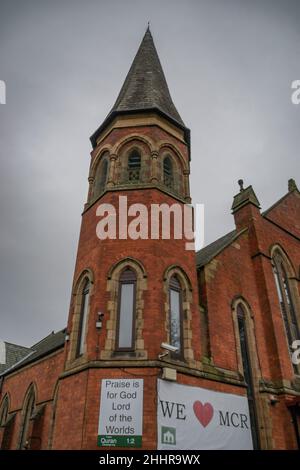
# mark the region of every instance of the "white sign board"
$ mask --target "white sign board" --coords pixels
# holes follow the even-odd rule
[[[248,403],[247,397],[240,396],[232,394],[216,392],[201,388],[177,384],[158,379],[158,386],[158,449],[171,450],[179,449],[196,450],[207,449],[211,450],[226,449],[253,449]]]
[[[143,411],[143,379],[102,379],[98,435],[98,446],[120,447],[141,447],[142,443]]]

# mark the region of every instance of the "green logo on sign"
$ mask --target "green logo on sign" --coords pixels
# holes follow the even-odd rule
[[[129,436],[131,437],[123,436],[118,435],[120,436],[113,435],[115,436],[103,435],[98,435],[97,444],[98,446],[103,447],[101,446],[114,447],[141,447],[142,445],[142,436]]]
[[[161,443],[164,444],[172,445],[176,445],[176,428],[162,426],[161,429]]]

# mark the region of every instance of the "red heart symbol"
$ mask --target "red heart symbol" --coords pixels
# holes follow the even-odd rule
[[[203,405],[201,401],[195,401],[193,405],[193,410],[195,415],[201,424],[205,427],[209,424],[212,419],[214,413],[214,409],[210,403],[206,403]]]

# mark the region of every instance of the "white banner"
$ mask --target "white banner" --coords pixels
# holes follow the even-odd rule
[[[114,447],[118,446],[127,447],[141,447],[142,443],[143,417],[143,379],[102,379],[101,392],[101,399],[99,419],[98,438],[98,445]]]
[[[158,449],[171,450],[179,449],[196,450],[207,449],[211,450],[226,449],[253,449],[248,403],[247,397],[213,391],[197,387],[182,385],[158,379],[158,414],[157,418],[158,428]]]

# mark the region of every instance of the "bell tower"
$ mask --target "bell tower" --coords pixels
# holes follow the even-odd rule
[[[96,447],[95,435],[99,411],[99,397],[102,378],[138,377],[144,380],[144,415],[148,415],[149,427],[144,429],[143,447],[156,448],[156,410],[153,398],[156,394],[156,382],[166,369],[170,371],[173,378],[178,381],[193,369],[201,367],[201,339],[195,252],[187,247],[191,241],[184,232],[184,211],[191,202],[189,185],[190,163],[190,134],[173,103],[151,33],[148,28],[114,105],[104,121],[91,137],[92,148],[89,175],[89,191],[83,213],[73,285],[68,324],[69,340],[66,347],[65,372],[72,388],[71,381],[89,371],[84,393],[88,412],[93,415],[83,448]],[[99,237],[100,227],[114,229],[112,233]],[[161,343],[169,344],[172,350],[162,350]],[[166,238],[164,230],[170,227],[170,236]]]

